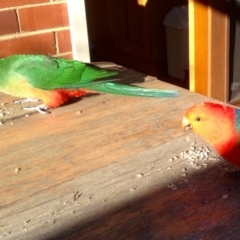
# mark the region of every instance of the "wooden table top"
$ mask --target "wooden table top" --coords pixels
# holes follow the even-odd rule
[[[127,239],[131,240],[168,239],[188,240],[198,239],[240,239],[240,185],[239,180],[223,177],[225,171],[237,169],[223,160],[219,160],[213,150],[209,153],[208,159],[204,161],[199,159],[186,159],[180,156],[182,152],[208,146],[201,138],[190,132],[186,132],[181,129],[181,122],[184,111],[191,105],[208,98],[125,68],[121,74],[124,80],[134,80],[140,86],[148,88],[178,89],[181,97],[173,99],[162,99],[116,96],[104,94],[84,98],[68,105],[55,109],[48,115],[23,111],[21,105],[10,104],[14,97],[0,94],[0,113],[3,123],[0,127],[1,141],[0,172],[0,239]]]

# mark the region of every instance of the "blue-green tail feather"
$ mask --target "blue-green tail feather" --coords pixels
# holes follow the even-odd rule
[[[88,89],[94,90],[100,92],[114,94],[118,95],[133,96],[149,97],[160,98],[171,98],[178,97],[178,91],[174,90],[151,89],[149,89],[135,86],[123,85],[114,83],[106,82],[100,82],[102,83],[97,83],[86,86],[85,88]]]

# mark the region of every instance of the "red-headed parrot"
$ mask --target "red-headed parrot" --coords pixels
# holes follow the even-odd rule
[[[174,90],[146,89],[134,86],[128,86],[110,82],[109,77],[119,74],[118,71],[111,71],[95,67],[95,66],[78,61],[41,55],[13,55],[8,57],[0,59],[0,91],[17,97],[32,99],[40,99],[44,103],[38,106],[29,108],[30,110],[34,109],[42,113],[46,113],[47,109],[59,107],[71,98],[80,97],[85,95],[93,90],[99,92],[103,92],[112,94],[132,96],[138,96],[162,98],[170,98],[178,96],[178,92]],[[117,81],[113,79],[112,81]]]
[[[208,102],[202,102],[191,107],[185,112],[182,123],[182,127],[185,129],[191,129],[202,137],[213,146],[220,156],[226,160],[240,167],[240,109],[229,106],[216,103]],[[228,175],[235,176],[240,176],[240,170],[232,173],[227,173]]]

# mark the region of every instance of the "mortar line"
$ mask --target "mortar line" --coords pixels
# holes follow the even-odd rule
[[[52,5],[63,4],[67,3],[67,1],[65,0],[64,1],[56,2],[55,1],[53,2],[42,3],[36,4],[29,4],[21,6],[16,6],[12,7],[2,8],[1,7],[0,12],[2,11],[11,10],[20,9],[33,7],[44,6]]]
[[[29,32],[24,32],[16,33],[0,36],[0,41],[7,40],[9,40],[19,38],[31,36],[36,35],[43,34],[47,33],[56,32],[67,30],[70,30],[70,27],[68,26],[64,27],[52,28],[40,30]]]

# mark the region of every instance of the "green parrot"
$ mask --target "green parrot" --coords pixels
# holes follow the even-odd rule
[[[118,74],[118,71],[108,70],[96,67],[92,65],[78,61],[52,57],[43,55],[14,55],[0,59],[0,91],[14,96],[28,99],[23,101],[27,102],[29,99],[42,100],[43,104],[37,106],[26,108],[28,110],[36,110],[41,113],[48,113],[48,109],[59,107],[71,98],[81,97],[90,92],[94,91],[120,95],[152,97],[161,98],[170,98],[178,96],[178,92],[174,90],[146,89],[134,86],[123,85],[115,83],[116,79],[109,80],[110,77]]]

